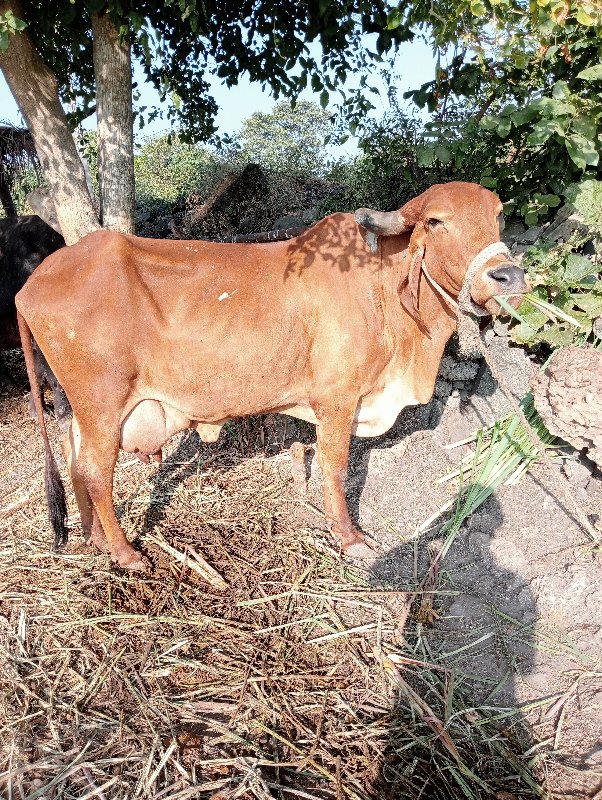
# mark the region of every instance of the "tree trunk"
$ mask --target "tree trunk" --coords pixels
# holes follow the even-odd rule
[[[67,244],[73,244],[83,236],[99,227],[99,222],[86,186],[84,171],[59,98],[56,77],[37,54],[26,28],[23,32],[11,34],[7,53],[0,52],[0,65],[13,95],[27,124],[37,150],[43,170],[54,200],[61,229]],[[10,10],[20,19],[25,19],[19,0],[0,0],[0,15]]]
[[[98,164],[100,191],[100,213],[103,226],[125,233],[135,233],[135,200],[133,144],[132,82],[130,44],[129,39],[121,37],[109,15],[92,13],[93,55],[96,86],[96,97],[98,144]]]

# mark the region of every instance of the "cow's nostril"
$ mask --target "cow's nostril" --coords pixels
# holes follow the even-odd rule
[[[510,264],[502,265],[488,271],[487,275],[497,282],[504,285],[513,284],[524,281],[524,273],[521,268]]]
[[[489,273],[496,281],[501,282],[507,282],[510,280],[510,276],[508,274],[505,270],[498,270]]]

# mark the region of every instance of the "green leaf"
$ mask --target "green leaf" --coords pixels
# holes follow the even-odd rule
[[[535,341],[535,338],[537,331],[525,322],[521,322],[520,324],[510,329],[510,335],[513,341],[519,344],[530,344]]]
[[[565,139],[566,148],[572,160],[580,169],[585,170],[588,165],[598,165],[599,155],[594,142],[579,134],[572,134]]]
[[[482,176],[480,182],[485,188],[493,189],[497,188],[497,179],[491,176]]]
[[[556,207],[561,203],[560,197],[554,194],[547,194],[545,195],[540,195],[538,199],[541,204],[545,204],[547,207],[552,208]]]
[[[441,144],[435,146],[434,154],[436,158],[443,164],[448,164],[451,160],[452,156],[448,148]]]
[[[511,56],[514,66],[519,69],[523,69],[528,65],[529,61],[525,53],[521,51],[514,51]]]
[[[575,106],[571,103],[552,97],[542,97],[532,102],[532,106],[544,117],[574,116],[577,112]]]
[[[591,319],[602,314],[602,296],[596,295],[592,293],[587,293],[585,294],[574,294],[573,297],[574,304],[579,308],[586,312]]]
[[[483,17],[486,13],[486,8],[482,0],[471,0],[470,5],[470,10],[473,15],[477,17]]]
[[[572,120],[572,130],[576,133],[583,135],[586,139],[595,140],[597,133],[597,125],[595,120],[593,117],[581,116]]]
[[[402,24],[403,18],[402,10],[399,8],[395,8],[388,12],[386,29],[391,30],[398,28]]]
[[[9,44],[9,37],[8,32],[4,30],[0,30],[0,52],[7,52]]]
[[[506,138],[510,132],[512,123],[510,118],[506,117],[500,117],[496,129],[496,133],[502,138]]]
[[[529,122],[538,115],[538,109],[531,104],[526,106],[526,107],[511,114],[510,118],[517,127]]]
[[[320,97],[320,104],[322,108],[326,108],[328,104],[329,98],[329,92],[325,89],[321,92]]]
[[[485,130],[491,131],[496,130],[500,122],[500,116],[493,114],[486,115],[479,121],[479,126]]]
[[[435,156],[435,150],[433,146],[420,146],[417,150],[417,162],[419,166],[423,167],[427,167],[431,166],[434,160]]]
[[[533,342],[538,331],[525,322],[523,322],[511,329],[510,333],[512,340],[519,344],[528,344]]]
[[[585,69],[578,73],[576,77],[583,80],[590,81],[597,81],[602,80],[602,64],[596,64]]]
[[[567,258],[566,264],[563,277],[565,282],[569,284],[573,283],[577,283],[585,277],[593,274],[597,272],[597,268],[588,258],[574,253],[570,253]]]
[[[577,11],[576,15],[576,19],[579,24],[586,26],[592,26],[596,24],[597,18],[595,14],[588,13],[583,6],[580,6]]]
[[[543,144],[554,134],[564,134],[564,132],[556,120],[548,119],[541,119],[534,127],[532,132],[527,139],[527,144],[531,146],[539,146]]]
[[[572,343],[574,338],[574,333],[572,330],[568,330],[558,325],[554,325],[544,331],[536,335],[536,340],[546,342],[551,345],[556,347],[560,347],[568,345]]]
[[[560,100],[567,100],[571,98],[571,94],[567,81],[557,81],[554,85],[552,92],[553,98]]]
[[[542,328],[549,319],[547,315],[541,311],[535,308],[526,302],[523,302],[519,308],[519,312],[522,317],[524,322],[535,332]]]

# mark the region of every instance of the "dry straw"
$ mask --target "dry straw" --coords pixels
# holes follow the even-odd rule
[[[182,440],[167,462],[157,469],[125,462],[117,468],[115,491],[122,523],[133,539],[142,534],[150,570],[142,576],[122,573],[73,537],[68,550],[51,556],[40,474],[7,498],[0,524],[0,651],[2,691],[0,710],[0,791],[7,799],[183,800],[187,798],[293,800],[393,798],[401,800],[496,797],[538,797],[543,793],[532,773],[533,757],[523,757],[512,714],[497,724],[492,710],[467,707],[451,668],[430,662],[412,607],[433,589],[410,585],[407,592],[385,587],[347,567],[322,534],[302,524],[303,507],[289,491],[290,471],[283,460],[242,459],[225,445],[216,453],[191,436]],[[29,499],[25,506],[17,502],[20,492]]]

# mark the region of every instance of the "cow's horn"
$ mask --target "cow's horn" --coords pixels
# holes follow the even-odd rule
[[[383,212],[365,208],[360,208],[355,213],[355,219],[360,225],[375,234],[387,236],[400,234],[408,230],[410,226],[406,221],[399,211]]]

